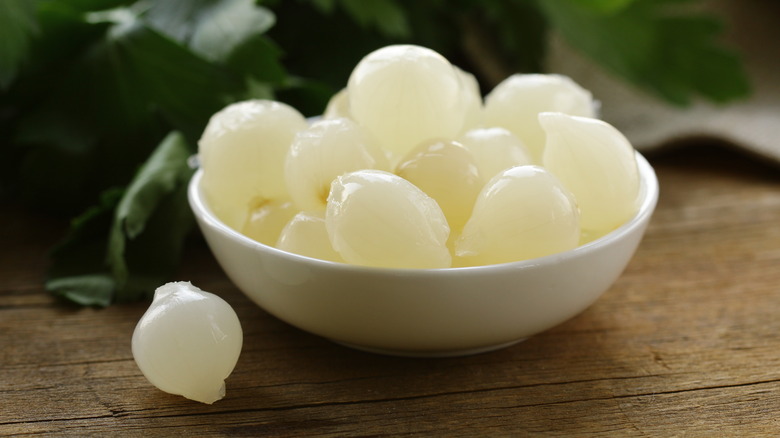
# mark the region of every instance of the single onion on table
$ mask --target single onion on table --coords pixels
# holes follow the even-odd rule
[[[243,333],[238,317],[230,305],[218,296],[200,289],[187,282],[171,282],[156,289],[151,305],[139,321],[132,336],[132,352],[137,365],[148,380],[160,390],[210,405],[223,398],[226,390],[224,380],[231,374],[240,354],[243,342]]]

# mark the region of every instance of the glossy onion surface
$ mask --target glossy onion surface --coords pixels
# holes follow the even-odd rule
[[[284,175],[288,192],[298,208],[307,211],[324,211],[331,183],[334,178],[347,172],[364,169],[388,169],[387,160],[382,150],[370,143],[360,127],[351,120],[343,118],[316,121],[310,128],[299,132],[294,138],[287,155]]]
[[[285,251],[309,257],[336,262],[343,262],[342,258],[333,248],[329,239],[325,223],[324,212],[298,212],[283,229],[276,245],[277,248]]]
[[[484,119],[483,108],[483,104],[480,87],[478,82],[474,75],[455,66],[453,66],[459,77],[461,84],[461,92],[463,96],[463,104],[465,107],[465,112],[464,121],[462,126],[460,132],[464,132],[482,125]]]
[[[210,404],[225,396],[225,380],[233,370],[242,348],[243,334],[238,318],[230,305],[216,295],[201,290],[188,282],[174,282],[162,286],[157,289],[150,307],[138,322],[132,337],[132,351],[135,361],[146,378],[155,386],[163,391],[197,401]]]
[[[578,116],[593,117],[595,113],[591,93],[581,87],[569,78],[564,76],[551,74],[516,74],[507,78],[494,88],[485,98],[485,125],[504,127],[520,138],[528,149],[535,164],[540,164],[545,143],[544,132],[538,122],[538,113],[547,111],[560,112]]]
[[[444,215],[435,201],[414,185],[400,177],[391,173],[377,170],[361,170],[338,177],[332,184],[326,212],[326,225],[329,237],[334,248],[348,263],[369,266],[395,268],[445,268],[450,266],[451,258],[446,245],[449,229]]]
[[[413,184],[435,200],[445,215],[452,233],[458,232],[469,218],[475,201],[484,183],[481,177],[475,160],[470,151],[455,141],[440,140],[427,142],[410,151],[401,161],[396,168],[395,173]]]
[[[204,172],[202,186],[213,212],[231,228],[239,230],[245,221],[250,207],[264,200],[287,198],[283,174],[284,162],[290,143],[297,132],[306,128],[308,123],[296,109],[282,103],[264,100],[251,100],[230,105],[212,116],[199,142],[199,161]]]
[[[512,167],[498,174],[486,184],[478,198],[471,218],[467,223],[455,247],[456,254],[469,264],[480,265],[503,263],[540,257],[572,249],[578,245],[579,237],[578,211],[573,197],[552,174],[538,165]]]
[[[604,234],[618,227],[632,217],[638,211],[639,177],[634,149],[626,138],[616,129],[603,121],[557,113],[543,113],[538,117],[547,134],[547,143],[544,155],[544,163],[576,197],[581,213],[581,223],[583,231],[593,238]]]
[[[346,118],[351,118],[351,114],[349,110],[349,99],[346,87],[333,95],[329,101],[323,114],[323,119]]]
[[[276,243],[282,230],[287,223],[298,211],[295,206],[291,201],[265,201],[251,209],[246,221],[241,229],[241,233],[252,239],[264,244],[272,246]]]
[[[423,141],[433,138],[453,138],[461,130],[467,109],[461,90],[461,79],[451,64],[441,55],[430,49],[411,45],[392,45],[377,50],[364,57],[351,73],[348,84],[349,107],[352,118],[362,126],[387,149],[399,155],[403,155]]]
[[[478,128],[470,130],[457,140],[470,151],[476,162],[483,179],[488,180],[500,172],[508,168],[520,165],[533,164],[530,155],[523,142],[505,128],[494,127],[490,128]]]

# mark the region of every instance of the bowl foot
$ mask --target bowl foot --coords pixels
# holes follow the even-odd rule
[[[333,342],[343,346],[362,351],[377,354],[393,356],[427,358],[440,358],[464,356],[479,354],[502,349],[520,343],[528,338],[522,338],[513,341],[487,346],[473,348],[446,350],[406,350],[386,349],[360,345],[334,340],[330,340]]]

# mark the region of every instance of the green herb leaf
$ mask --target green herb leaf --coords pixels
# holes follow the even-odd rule
[[[601,13],[614,13],[628,6],[637,0],[574,0],[579,6]]]
[[[253,0],[157,0],[151,2],[149,8],[144,14],[144,19],[154,29],[189,47],[197,54],[212,62],[225,62],[233,51],[255,36],[263,34],[274,25],[276,19],[272,11],[256,4]]]
[[[270,10],[258,6],[251,0],[233,0],[222,2],[212,9],[207,20],[202,20],[194,33],[190,44],[192,49],[210,61],[225,62],[235,49],[251,38],[264,33],[274,25],[275,17]]]
[[[120,290],[126,285],[128,276],[128,265],[125,259],[125,252],[127,243],[137,238],[144,230],[151,217],[157,210],[163,200],[167,200],[181,186],[185,185],[193,171],[187,166],[189,150],[181,134],[173,132],[161,143],[127,188],[115,211],[114,222],[108,239],[107,262],[111,268]],[[180,225],[187,229],[186,222]]]
[[[21,65],[27,58],[30,45],[30,39],[37,29],[35,3],[29,0],[5,0],[0,3],[0,88],[7,88],[17,75]]]
[[[336,4],[336,0],[310,0],[311,4],[317,9],[326,14],[331,14]]]
[[[194,54],[181,45],[145,25],[138,17],[134,15],[133,22],[116,22],[110,31],[107,47],[117,84],[126,94],[120,102],[134,101],[159,110],[167,121],[191,139],[198,137],[210,116],[224,105],[222,97],[225,93],[233,92],[241,87],[240,81]]]
[[[81,305],[92,305],[104,307],[110,304],[114,296],[115,284],[114,278],[105,262],[106,246],[106,238],[113,220],[113,211],[121,198],[123,190],[114,188],[103,193],[99,204],[93,206],[72,221],[70,232],[51,252],[52,263],[47,274],[46,289],[55,294]]]
[[[244,85],[262,83],[281,85],[286,77],[286,72],[279,61],[282,51],[264,35],[276,22],[275,14],[270,10],[258,5],[252,0],[217,0],[194,2],[187,0],[181,1],[159,0],[152,3],[150,9],[144,14],[144,18],[153,28],[187,46],[196,54],[216,65],[220,65],[244,79]],[[245,98],[244,89],[230,95],[229,101]]]
[[[270,40],[263,35],[257,35],[245,41],[232,52],[224,64],[233,71],[238,72],[243,72],[245,78],[278,86],[285,82],[287,73],[279,61],[282,53],[280,49]]]
[[[191,231],[193,223],[186,196],[187,183],[193,172],[187,164],[189,148],[181,134],[173,132],[161,143],[125,190],[112,189],[104,194],[100,205],[92,208],[75,220],[70,234],[53,253],[53,263],[46,286],[52,292],[83,305],[105,306],[114,301],[121,302],[132,301],[149,295],[170,276],[178,261],[186,235]]]
[[[76,275],[69,277],[57,278],[47,281],[45,287],[49,290],[73,302],[83,306],[96,306],[105,307],[111,304],[111,300],[115,286],[114,280],[110,275],[104,274],[88,274],[86,275]]]
[[[686,105],[698,95],[720,102],[746,97],[750,89],[748,80],[736,55],[718,44],[717,38],[721,29],[720,22],[713,17],[695,13],[686,13],[670,7],[682,1],[636,0],[616,13],[609,13],[585,6],[578,0],[541,0],[536,2],[553,25],[561,32],[568,42],[613,72],[675,104]]]
[[[195,55],[185,47],[148,27],[133,8],[122,8],[87,15],[78,27],[93,27],[102,31],[95,40],[91,41],[60,71],[54,70],[42,82],[53,81],[57,84],[50,93],[39,97],[35,103],[14,126],[16,143],[28,149],[20,168],[24,198],[60,209],[79,207],[95,198],[96,192],[110,186],[125,185],[167,130],[172,128],[183,132],[192,144],[200,135],[210,116],[224,106],[227,96],[236,95],[244,88],[244,79]]]
[[[128,275],[124,284],[118,283],[115,302],[127,302],[151,297],[155,289],[170,279],[178,265],[186,238],[192,230],[194,221],[186,196],[187,184],[181,184],[161,200],[145,225],[143,232],[133,239],[126,240],[124,259],[128,270]]]
[[[411,35],[408,21],[404,11],[394,0],[341,0],[340,4],[347,13],[351,15],[355,22],[364,27],[374,27],[387,37],[394,38],[407,38]]]

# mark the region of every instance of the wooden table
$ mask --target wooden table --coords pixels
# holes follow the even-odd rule
[[[395,435],[456,436],[495,435],[606,436],[780,436],[780,171],[732,152],[700,148],[649,156],[661,181],[662,197],[647,236],[623,276],[594,306],[564,324],[510,348],[486,354],[451,359],[410,359],[373,355],[348,349],[288,326],[251,304],[226,278],[198,239],[189,246],[178,278],[223,295],[235,308],[245,329],[244,351],[228,384],[227,397],[210,407],[164,393],[147,383],[133,361],[130,348],[131,333],[146,304],[116,306],[102,310],[74,307],[54,300],[41,287],[48,247],[62,235],[64,223],[5,205],[0,210],[0,434],[75,436],[292,436]]]

